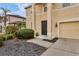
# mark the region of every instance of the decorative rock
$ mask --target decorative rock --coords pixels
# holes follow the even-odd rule
[[[10,40],[5,42],[5,46],[1,47],[0,50],[0,56],[38,56],[42,54],[47,48],[43,47],[33,43],[24,41],[23,39],[23,41],[19,40],[20,41],[16,42],[14,40]]]

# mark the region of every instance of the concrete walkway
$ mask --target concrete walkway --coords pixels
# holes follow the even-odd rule
[[[45,51],[41,56],[77,56],[79,54],[74,54],[70,52],[60,49],[54,48],[53,45]]]
[[[29,40],[26,42],[31,42],[39,45],[44,47],[48,48],[54,43],[46,42],[48,41],[44,41],[41,39],[31,39],[33,40]]]

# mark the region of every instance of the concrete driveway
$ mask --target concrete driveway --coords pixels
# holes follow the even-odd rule
[[[79,44],[79,40],[65,39],[58,39],[55,43],[50,46],[42,55],[43,56],[79,56],[79,46],[78,48]]]

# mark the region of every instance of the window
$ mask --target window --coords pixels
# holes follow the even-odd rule
[[[44,12],[47,12],[47,7],[44,7]]]
[[[70,6],[70,3],[63,3],[62,6],[65,7]]]
[[[47,4],[44,4],[44,12],[47,12]]]

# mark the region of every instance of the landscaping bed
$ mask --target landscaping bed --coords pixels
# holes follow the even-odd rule
[[[26,40],[17,40],[19,41],[13,40],[8,40],[10,41],[6,41],[4,42],[5,46],[1,47],[0,50],[0,56],[39,56],[45,51],[46,51],[47,48],[40,46],[36,44],[29,42],[24,41]]]
[[[5,33],[0,35],[0,56],[38,56],[42,54],[47,48],[45,47],[43,47],[39,45],[35,44],[31,42],[27,42],[27,40],[29,40],[33,38],[34,38],[34,30],[30,29],[22,28],[23,29],[19,28],[17,27],[19,26],[14,26],[10,25],[6,27],[6,32]]]

